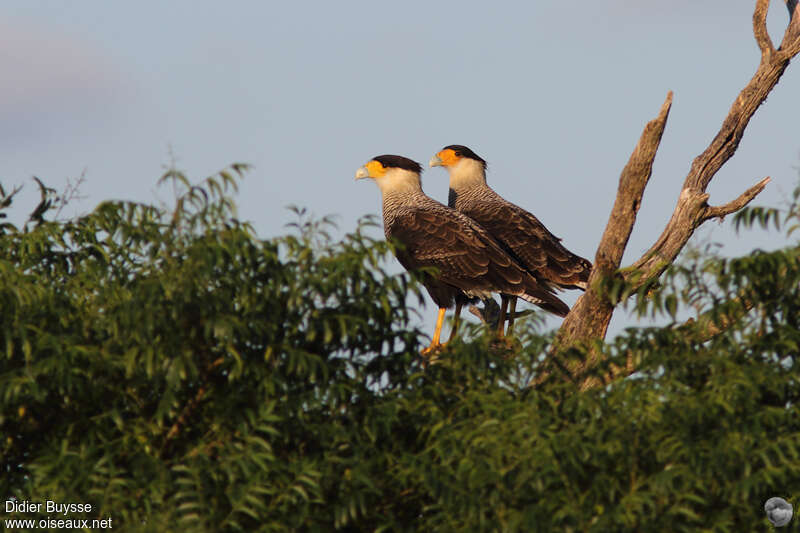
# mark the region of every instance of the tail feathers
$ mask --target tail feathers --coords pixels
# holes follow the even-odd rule
[[[549,293],[544,293],[542,290],[543,294],[539,295],[534,295],[527,293],[520,294],[518,296],[528,302],[538,306],[547,311],[557,315],[557,316],[564,317],[568,314],[570,309],[565,303],[555,296]]]
[[[577,289],[585,291],[589,284],[585,281],[566,281],[560,280],[553,283],[553,284],[557,290],[572,289]]]

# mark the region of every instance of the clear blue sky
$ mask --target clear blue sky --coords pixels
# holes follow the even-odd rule
[[[576,253],[592,258],[612,205],[618,177],[645,123],[655,116],[668,90],[675,91],[673,109],[625,262],[636,259],[657,238],[668,219],[691,161],[713,138],[736,95],[754,72],[760,55],[751,30],[753,2],[721,0],[692,1],[610,0],[599,2],[273,2],[143,1],[130,3],[87,1],[11,1],[0,4],[0,178],[3,185],[26,184],[20,203],[33,206],[37,194],[29,176],[36,175],[57,188],[86,170],[85,198],[71,212],[84,212],[107,198],[153,201],[170,193],[155,193],[155,183],[173,151],[179,167],[198,180],[235,161],[254,164],[238,196],[241,218],[251,220],[262,238],[285,233],[288,204],[304,206],[317,215],[336,214],[342,231],[351,231],[360,215],[380,213],[379,193],[373,184],[353,181],[354,170],[375,154],[398,153],[425,163],[442,146],[455,143],[468,145],[490,162],[489,182],[500,193],[533,212]],[[773,205],[789,195],[798,180],[800,65],[791,65],[778,86],[754,118],[737,153],[711,184],[711,203],[725,203],[768,174],[774,180],[756,202]],[[731,225],[712,222],[694,238],[721,240],[730,255],[783,244],[779,237],[755,231],[735,237]],[[446,172],[432,168],[422,176],[429,195],[446,202]],[[775,43],[779,42],[788,18],[783,2],[773,1],[768,22]],[[615,319],[615,329],[631,322],[623,314]]]

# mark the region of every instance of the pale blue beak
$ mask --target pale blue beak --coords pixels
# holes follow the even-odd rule
[[[357,180],[370,177],[368,169],[364,166],[362,166],[356,171],[355,178]]]

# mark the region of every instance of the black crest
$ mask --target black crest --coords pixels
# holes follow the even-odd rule
[[[486,167],[486,161],[479,156],[473,151],[469,148],[465,146],[461,145],[449,145],[444,148],[444,150],[449,149],[453,150],[457,156],[464,157],[475,160],[482,163]]]
[[[398,168],[418,173],[422,173],[422,168],[420,164],[406,157],[395,155],[381,155],[373,158],[373,160],[381,163],[386,168]]]

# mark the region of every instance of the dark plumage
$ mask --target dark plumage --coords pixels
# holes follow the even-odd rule
[[[425,267],[434,267],[438,273],[425,279],[425,285],[432,298],[440,308],[440,322],[446,308],[456,304],[458,313],[465,297],[483,297],[495,292],[522,298],[560,316],[566,316],[569,308],[554,295],[550,287],[542,284],[514,258],[482,227],[466,216],[426,196],[421,189],[419,164],[399,156],[378,156],[357,171],[356,178],[370,177],[374,179],[382,191],[384,228],[387,238],[394,238],[404,246],[398,253],[398,259],[406,269],[413,270]],[[439,323],[430,349],[438,345]]]
[[[436,280],[449,286],[458,288],[469,296],[488,296],[492,291],[520,297],[562,317],[568,312],[568,308],[549,289],[542,286],[515,260],[506,253],[501,247],[483,228],[467,217],[423,195],[426,201],[421,201],[411,209],[406,206],[397,206],[388,214],[384,211],[385,235],[389,238],[395,238],[406,247],[398,253],[398,259],[406,269],[415,270],[424,267],[435,267],[438,271]],[[437,298],[429,288],[435,302]]]
[[[523,264],[540,282],[549,283],[562,288],[585,288],[592,267],[591,262],[567,250],[561,243],[561,239],[555,236],[532,214],[520,207],[504,199],[487,185],[485,176],[486,162],[466,146],[459,145],[449,145],[432,158],[431,164],[445,166],[450,175],[449,205],[473,219],[482,226]]]

